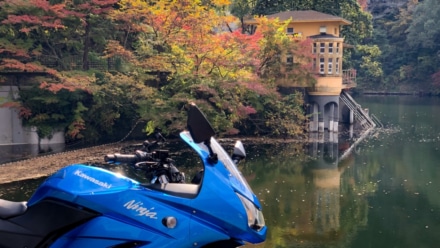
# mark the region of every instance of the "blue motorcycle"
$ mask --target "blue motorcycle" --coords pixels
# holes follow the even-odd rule
[[[259,201],[238,169],[236,164],[246,156],[241,142],[237,142],[231,158],[214,137],[215,132],[204,115],[194,104],[188,109],[187,131],[180,132],[180,137],[202,158],[204,169],[189,183],[185,183],[184,174],[179,172],[166,150],[150,150],[148,145],[134,154],[110,154],[105,157],[106,162],[128,164],[151,175],[150,182],[145,184],[102,168],[80,164],[74,164],[57,171],[39,186],[28,202],[13,202],[0,199],[0,248],[19,247],[105,247],[118,248],[143,247],[238,247],[248,243],[259,243],[265,241],[267,230]]]

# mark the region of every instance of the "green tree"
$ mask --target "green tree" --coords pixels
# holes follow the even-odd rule
[[[440,44],[436,41],[440,40],[440,6],[437,1],[433,0],[425,0],[417,5],[412,15],[412,21],[410,25],[407,30],[407,41],[409,45],[413,48],[421,47],[436,50],[440,49]]]
[[[409,47],[417,52],[417,60],[415,61],[413,77],[418,81],[427,81],[432,82],[434,86],[438,87],[439,84],[438,75],[440,71],[440,60],[439,56],[431,56],[434,54],[439,54],[440,50],[440,45],[437,40],[440,40],[440,7],[437,1],[430,0],[421,1],[415,8],[412,17],[412,21],[407,30],[407,40]],[[424,86],[425,90],[429,90],[428,86]]]
[[[352,0],[340,1],[340,16],[352,22],[352,24],[344,26],[341,31],[341,35],[345,38],[345,42],[352,45],[362,44],[365,43],[365,39],[372,37],[373,26],[372,25],[372,17],[369,13],[362,10],[362,8],[357,1]]]
[[[34,86],[28,89],[24,89],[20,91],[21,108],[20,112],[23,120],[24,125],[32,127],[37,127],[37,132],[40,138],[50,137],[54,131],[66,130],[64,129],[69,126],[67,133],[72,138],[81,138],[80,132],[84,123],[81,113],[87,110],[87,107],[83,105],[82,101],[88,96],[84,91],[75,91],[73,92],[63,89],[55,93],[36,86]]]
[[[436,81],[435,74],[440,66],[438,56],[431,56],[439,51],[439,46],[434,41],[437,34],[437,28],[429,26],[439,20],[435,13],[438,8],[433,1],[426,1],[420,2],[416,0],[409,1],[399,9],[381,14],[381,18],[377,18],[376,23],[374,37],[372,43],[377,44],[384,53],[377,59],[383,64],[384,78],[383,76],[384,87],[397,90],[401,87],[408,89],[431,91],[432,89],[430,84],[431,80]]]
[[[366,87],[371,86],[371,82],[380,82],[382,77],[383,77],[383,73],[381,64],[378,60],[381,54],[381,51],[377,45],[356,45],[356,51],[355,56],[359,58],[355,60],[360,62],[358,66],[360,69],[358,75],[363,81],[364,85],[359,85],[362,87]],[[365,82],[370,82],[369,85],[365,85]]]

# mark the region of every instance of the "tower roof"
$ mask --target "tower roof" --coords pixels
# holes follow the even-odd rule
[[[281,12],[265,16],[269,19],[277,18],[282,22],[292,19],[291,23],[292,22],[338,22],[342,25],[350,25],[351,22],[341,17],[336,16],[312,10],[305,10],[301,11],[287,11]],[[245,22],[250,23],[255,21],[253,18]]]

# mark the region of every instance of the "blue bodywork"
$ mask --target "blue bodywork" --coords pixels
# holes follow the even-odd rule
[[[79,164],[75,164],[64,168],[57,172],[45,181],[37,190],[28,202],[29,207],[45,199],[54,199],[70,203],[75,206],[96,212],[100,215],[72,229],[56,240],[50,247],[110,247],[126,243],[134,244],[138,247],[200,247],[216,241],[233,239],[242,242],[259,243],[265,240],[267,228],[263,225],[258,228],[253,227],[250,223],[249,216],[261,214],[261,206],[257,198],[228,155],[213,137],[211,140],[212,148],[219,158],[217,164],[209,164],[207,160],[209,153],[208,148],[202,144],[197,144],[193,142],[188,132],[182,132],[180,137],[198,153],[204,164],[204,175],[201,184],[169,184],[167,189],[159,190],[152,186],[142,185],[138,182],[126,177],[101,168]],[[169,216],[175,218],[176,222],[175,227],[167,227],[164,223]],[[250,207],[246,208],[244,202],[248,202]]]

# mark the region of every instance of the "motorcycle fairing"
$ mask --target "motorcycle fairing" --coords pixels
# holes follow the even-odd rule
[[[123,191],[130,188],[139,186],[139,182],[126,177],[101,168],[78,164],[74,164],[61,169],[46,180],[37,190],[28,201],[28,207],[45,197],[50,196],[68,201],[75,201],[75,199],[78,195],[99,194],[107,194],[110,192],[114,192]]]
[[[121,222],[115,219],[103,216],[101,216],[91,220],[88,222],[72,230],[55,241],[50,247],[63,247],[61,248],[76,247],[140,247],[148,245],[150,242],[146,241],[145,237],[150,237],[149,233],[141,228],[138,228],[126,223]]]
[[[258,231],[251,229],[248,224],[247,214],[245,209],[237,194],[242,195],[259,208],[260,205],[247,183],[233,163],[231,159],[218,142],[212,137],[210,141],[213,150],[218,156],[219,162],[211,166],[207,160],[210,152],[207,147],[202,143],[197,144],[191,139],[191,135],[187,132],[181,132],[180,137],[195,150],[204,161],[205,166],[203,180],[199,195],[194,199],[193,204],[196,211],[191,220],[191,236],[196,237],[208,237],[206,226],[211,223],[215,223],[209,231],[214,230],[227,234],[227,236],[253,243],[259,243],[264,241],[266,236],[267,228],[265,227]],[[199,240],[194,240],[200,242]]]
[[[244,196],[249,200],[255,204],[258,208],[262,208],[258,200],[255,196],[247,182],[242,176],[241,173],[235,165],[229,156],[224,150],[217,140],[212,137],[210,143],[214,151],[216,151],[220,161],[229,173],[226,177],[230,182],[231,186],[238,192]],[[198,144],[193,141],[189,132],[181,132],[180,137],[197,152],[201,158],[206,158],[209,154],[208,148],[204,144],[200,143]]]
[[[90,221],[79,227],[82,231],[72,230],[81,235],[76,237],[79,240],[88,239],[91,244],[97,244],[102,243],[101,247],[108,243],[112,243],[111,238],[117,244],[128,242],[136,242],[144,244],[151,243],[151,247],[157,247],[161,244],[166,244],[175,240],[180,240],[179,247],[188,233],[189,225],[191,199],[172,195],[159,191],[147,188],[132,180],[103,169],[84,165],[74,165],[63,168],[61,172],[47,179],[37,190],[30,200],[31,204],[35,204],[41,199],[52,197],[71,202],[79,206],[83,206],[101,213],[104,218]],[[177,227],[170,229],[163,224],[163,219],[171,215],[176,218],[178,222]],[[114,220],[113,226],[118,227],[114,231],[88,227],[93,226],[100,227],[105,226],[109,219]],[[122,236],[116,240],[113,233],[120,234],[122,229],[138,235],[132,236]],[[82,176],[77,176],[79,170]],[[52,247],[65,247],[53,245]],[[72,240],[74,235],[70,235]]]

